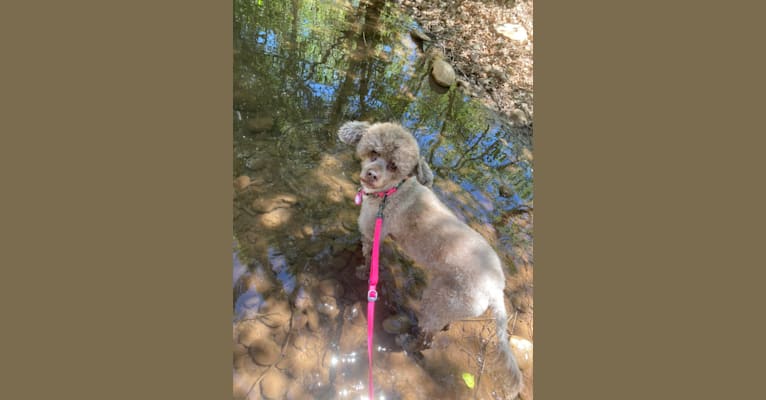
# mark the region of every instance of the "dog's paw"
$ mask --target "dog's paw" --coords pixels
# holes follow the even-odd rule
[[[431,348],[432,344],[432,335],[414,334],[404,333],[396,336],[394,341],[405,351],[414,354]]]

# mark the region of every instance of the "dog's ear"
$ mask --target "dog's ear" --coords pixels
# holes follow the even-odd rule
[[[431,187],[433,183],[433,173],[427,163],[425,159],[421,156],[419,160],[418,164],[415,169],[417,180],[422,184],[428,187]]]
[[[347,144],[351,145],[355,145],[359,142],[361,138],[367,131],[370,127],[370,124],[366,122],[354,121],[344,123],[339,129],[338,132],[338,136],[340,140]]]

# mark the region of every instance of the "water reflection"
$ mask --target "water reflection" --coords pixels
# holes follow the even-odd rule
[[[335,131],[345,120],[398,121],[413,132],[437,177],[433,189],[455,213],[493,242],[509,270],[532,265],[532,148],[530,128],[518,128],[455,89],[437,90],[429,79],[430,51],[418,47],[409,36],[416,25],[393,5],[382,1],[281,0],[234,0],[234,177],[248,175],[251,185],[234,191],[235,273],[235,398],[280,396],[323,399],[366,396],[365,283],[354,274],[362,261],[356,222],[358,210],[351,201],[358,186],[358,165],[348,147],[336,140]],[[463,371],[476,373],[483,346],[449,339],[436,344],[441,350],[426,355],[426,371],[398,349],[393,336],[380,329],[375,339],[380,351],[376,357],[376,386],[384,398],[447,398],[469,391],[459,378]],[[387,316],[407,311],[423,278],[393,249],[386,249],[377,328]],[[263,339],[275,345],[275,363],[263,365],[249,360]],[[480,323],[461,323],[461,336],[490,340]],[[502,393],[502,374],[485,370],[482,388]],[[523,315],[516,320],[523,336],[531,337],[531,315],[525,329]],[[416,383],[414,387],[401,386],[407,381]]]

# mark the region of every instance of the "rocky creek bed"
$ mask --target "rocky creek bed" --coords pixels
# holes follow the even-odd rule
[[[358,164],[351,149],[338,142],[334,132],[347,119],[396,120],[412,131],[435,174],[434,192],[457,214],[492,243],[506,266],[506,306],[512,316],[507,330],[526,380],[522,399],[532,399],[533,285],[532,229],[533,223],[531,116],[531,68],[527,77],[519,53],[531,56],[531,20],[513,19],[526,12],[531,19],[531,3],[453,2],[412,2],[297,0],[268,2],[237,0],[235,4],[235,39],[233,212],[234,216],[233,343],[234,399],[357,399],[367,397],[366,317],[366,282],[358,272],[363,261],[353,198],[358,188]],[[396,339],[411,332],[410,309],[415,308],[429,275],[386,242],[382,249],[380,295],[375,318],[375,386],[386,399],[504,399],[507,388],[497,352],[493,321],[486,315],[474,320],[452,322],[418,358],[402,350]],[[486,34],[509,47],[494,53],[471,53],[472,42],[460,39],[461,27],[444,22],[441,15],[461,22],[459,15],[472,15],[479,41]],[[499,34],[494,28],[509,23],[523,26],[528,35],[525,43]],[[441,70],[455,81],[432,85],[434,69]],[[483,11],[496,13],[495,24],[479,27]],[[505,25],[504,32],[519,39],[520,31]]]

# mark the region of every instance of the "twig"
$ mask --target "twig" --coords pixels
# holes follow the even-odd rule
[[[483,341],[480,354],[481,360],[478,364],[479,364],[479,370],[477,374],[474,395],[474,400],[478,398],[479,391],[481,379],[484,369],[486,361],[486,349],[489,344],[490,340]],[[487,332],[488,328],[486,323],[482,327],[482,333]],[[480,334],[480,338],[484,335]]]

